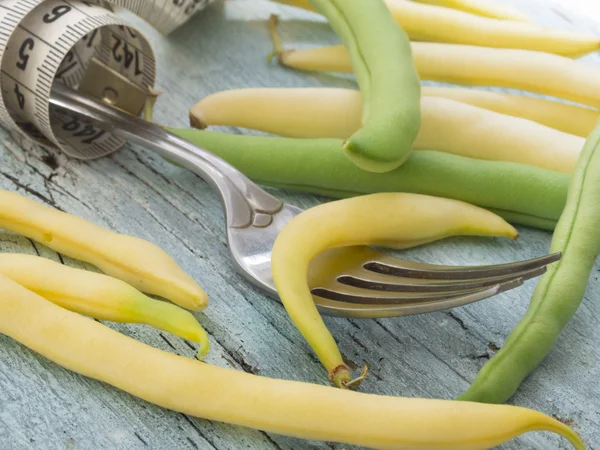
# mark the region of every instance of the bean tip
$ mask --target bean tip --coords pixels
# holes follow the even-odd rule
[[[203,361],[207,355],[210,349],[210,344],[208,340],[209,339],[206,339],[199,343],[200,345],[198,349],[197,355],[196,355],[198,360]]]
[[[203,119],[201,114],[194,107],[191,111],[190,109],[189,118],[189,122],[191,127],[203,130],[201,129],[206,129],[207,125]]]
[[[328,376],[330,380],[334,386],[343,389],[351,389],[357,387],[360,382],[353,382],[353,381],[349,367],[344,364],[340,364],[334,368],[330,371]]]
[[[267,55],[267,62],[270,63],[272,62],[273,58],[277,57],[278,60],[281,61],[281,56],[283,52],[281,40],[277,32],[277,27],[279,20],[279,15],[272,14],[269,19],[268,26],[269,34],[271,38],[273,46],[273,50]]]

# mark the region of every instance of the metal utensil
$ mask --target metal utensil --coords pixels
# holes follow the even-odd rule
[[[478,301],[519,286],[523,280],[543,274],[549,264],[561,258],[559,253],[531,260],[493,266],[453,267],[408,262],[364,247],[324,252],[312,266],[311,272],[321,275],[313,278],[312,290],[317,307],[323,314],[347,317],[364,318],[400,316],[442,310]],[[51,103],[55,114],[70,113],[125,140],[155,151],[166,159],[192,170],[216,188],[224,205],[230,254],[240,274],[270,296],[278,298],[271,274],[271,252],[276,238],[285,225],[303,210],[298,207],[284,203],[263,190],[235,168],[215,155],[154,125],[56,82],[52,90]],[[333,261],[345,261],[350,264],[334,265]]]

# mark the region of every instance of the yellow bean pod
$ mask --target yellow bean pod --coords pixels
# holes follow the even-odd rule
[[[499,113],[442,97],[421,97],[421,127],[417,138],[413,145],[414,150],[434,150],[478,159],[517,162],[560,172],[571,173],[585,142],[583,138],[567,134],[532,121]],[[258,88],[223,91],[206,97],[190,110],[191,125],[201,128],[211,125],[245,127],[288,137],[305,138],[347,138],[360,126],[362,107],[360,93],[354,90],[333,88]]]
[[[105,273],[122,280],[143,292],[164,297],[183,307],[194,310],[206,308],[208,300],[205,293],[190,276],[185,273],[169,255],[157,246],[145,240],[112,232],[83,219],[40,204],[23,196],[4,190],[0,190],[0,228],[20,234],[39,242],[56,251],[73,258],[93,264]]]
[[[510,21],[519,21],[532,23],[532,21],[528,16],[512,6],[503,1],[493,0],[414,0],[418,2],[446,7],[468,12],[476,15]]]
[[[600,108],[600,68],[554,54],[525,50],[487,48],[467,45],[431,43],[427,42],[412,42],[412,52],[415,64],[421,80],[436,81],[471,86],[490,86],[519,89],[559,98],[590,106],[596,108]],[[279,53],[279,63],[289,67],[303,70],[351,73],[352,70],[347,52],[343,46],[331,46],[297,51],[287,50]]]
[[[328,203],[310,209],[297,216],[282,230],[275,243],[272,254],[272,271],[275,284],[281,299],[291,319],[327,369],[330,381],[337,387],[346,387],[351,381],[350,369],[345,365],[336,343],[326,327],[313,301],[307,282],[307,273],[311,259],[327,249],[355,245],[377,245],[398,248],[406,248],[457,235],[499,236],[517,238],[517,231],[502,219],[489,211],[458,201],[413,194],[393,193],[380,193]]]
[[[0,332],[69,370],[105,382],[142,399],[173,410],[214,421],[224,422],[300,438],[338,442],[382,449],[438,449],[473,450],[493,447],[528,431],[549,431],[565,436],[577,450],[586,448],[577,434],[566,425],[537,411],[512,406],[373,395],[341,390],[314,384],[272,379],[214,366],[159,350],[125,336],[103,325],[53,304],[0,274]]]
[[[422,99],[427,106],[422,108],[423,116],[422,125],[415,146],[418,151],[432,149],[467,157],[496,161],[516,162],[564,173],[572,173],[585,143],[584,138],[567,134],[528,120],[502,114],[445,98],[426,97]]]
[[[600,118],[600,112],[596,109],[587,108],[562,102],[522,95],[515,95],[485,90],[454,87],[426,86],[422,88],[422,95],[433,97],[443,97],[500,113],[533,121],[565,133],[585,138],[592,132]]]
[[[200,344],[198,354],[201,359],[208,353],[209,343],[207,334],[191,313],[175,305],[150,298],[124,282],[108,276],[74,268],[40,257],[29,255],[0,253],[0,273],[48,300],[66,309],[101,320],[118,322],[146,324]]]
[[[600,38],[591,34],[585,34],[560,30],[552,30],[529,23],[481,17],[471,13],[436,5],[430,5],[404,0],[384,0],[395,20],[407,34],[411,40],[460,44],[497,48],[509,48],[539,51],[571,57],[577,57],[600,50]],[[314,11],[308,0],[275,0],[282,3]]]

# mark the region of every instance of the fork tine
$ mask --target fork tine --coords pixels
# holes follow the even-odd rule
[[[381,295],[377,292],[371,292],[367,290],[357,289],[349,289],[347,290],[340,286],[340,289],[320,288],[315,288],[310,291],[315,295],[335,301],[359,304],[383,305],[388,304],[405,305],[412,304],[437,302],[447,300],[483,293],[499,286],[513,286],[510,283],[517,281],[515,287],[523,283],[523,279],[517,277],[517,279],[495,284],[494,285],[466,291],[451,291],[428,293],[414,293],[395,295]]]
[[[545,266],[560,259],[562,255],[561,253],[555,253],[553,254],[519,262],[486,266],[461,266],[457,267],[439,266],[427,264],[411,263],[393,258],[396,262],[392,264],[387,262],[377,261],[366,262],[363,266],[365,269],[379,274],[410,278],[433,280],[470,280],[497,277],[506,275],[517,274],[524,271],[531,270]]]
[[[540,276],[547,271],[547,267],[544,266],[530,270],[527,270],[519,273],[490,278],[479,278],[474,281],[469,282],[460,280],[451,280],[447,282],[442,282],[412,283],[396,276],[394,282],[384,282],[370,278],[368,276],[342,275],[336,279],[339,283],[358,288],[366,289],[385,292],[404,292],[421,293],[444,292],[476,290],[512,280],[518,278],[526,280]]]
[[[370,296],[352,296],[329,290],[314,294],[317,306],[327,306],[328,310],[341,316],[362,317],[380,317],[403,316],[425,313],[454,308],[476,302],[515,288],[523,284],[523,279],[517,279],[499,284],[474,292],[454,296],[436,301],[424,301],[420,297],[417,302],[410,304],[403,303],[399,304],[378,303],[382,298]],[[336,298],[326,297],[334,292]],[[350,300],[359,301],[355,304]]]

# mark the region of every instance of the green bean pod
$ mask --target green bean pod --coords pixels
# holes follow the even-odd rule
[[[557,225],[552,241],[550,252],[562,252],[562,259],[551,266],[538,282],[526,314],[509,335],[502,349],[484,365],[470,387],[459,399],[490,403],[503,403],[513,395],[521,383],[548,354],[561,332],[578,308],[584,296],[587,283],[600,249],[600,234],[597,227],[600,221],[600,123],[587,140],[569,185],[566,205]]]
[[[420,107],[420,81],[413,60],[409,38],[393,18],[383,1],[379,0],[310,0],[313,6],[325,16],[336,33],[342,40],[349,53],[352,65],[363,99],[362,127],[343,143],[344,152],[357,165],[364,170],[375,172],[385,172],[395,169],[407,160],[419,131],[421,118]]]
[[[516,163],[478,160],[434,151],[423,151],[413,152],[405,164],[391,172],[376,174],[359,169],[344,156],[335,139],[300,139],[235,135],[191,129],[177,129],[171,131],[223,158],[258,183],[283,188],[342,198],[378,192],[401,192],[422,194],[460,200],[489,209],[512,223],[552,230],[564,207],[570,175]]]

